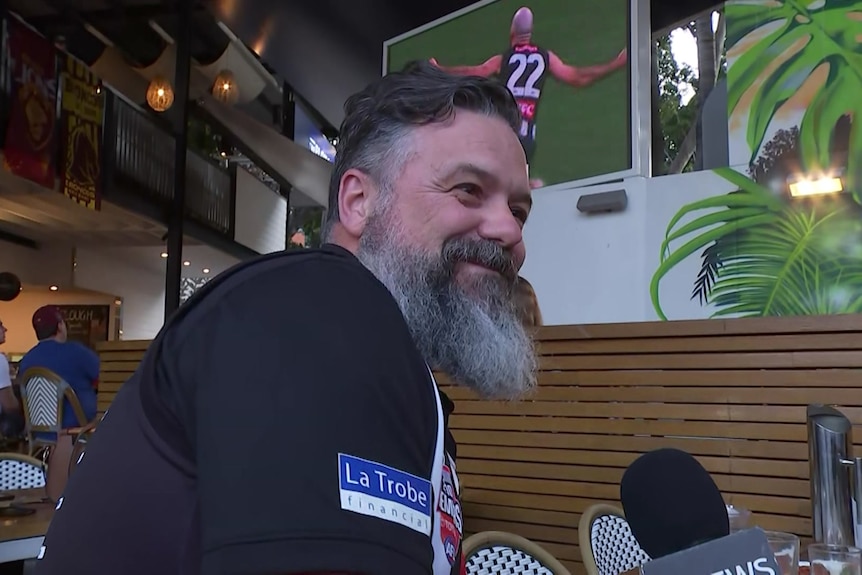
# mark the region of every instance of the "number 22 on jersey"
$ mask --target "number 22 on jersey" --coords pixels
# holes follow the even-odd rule
[[[510,56],[508,64],[517,66],[510,74],[507,84],[508,88],[514,97],[519,98],[527,98],[538,99],[542,90],[535,87],[545,71],[545,61],[541,53],[524,54],[520,53],[514,53]],[[527,72],[529,68],[529,75],[524,82],[524,76]]]

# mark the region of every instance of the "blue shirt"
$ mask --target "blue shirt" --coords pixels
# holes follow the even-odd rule
[[[63,419],[62,425],[63,429],[84,425],[95,418],[97,409],[97,402],[94,384],[98,379],[100,364],[98,354],[78,342],[61,343],[51,339],[39,341],[20,361],[18,373],[23,375],[29,367],[44,368],[52,371],[64,379],[75,392],[88,421],[79,422],[68,400],[64,400]]]

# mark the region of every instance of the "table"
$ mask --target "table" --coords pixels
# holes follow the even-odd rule
[[[45,499],[45,489],[30,489],[14,491],[15,497],[13,505],[35,509],[35,513],[22,517],[10,518],[0,517],[0,563],[38,558],[44,537],[55,510],[55,504]]]

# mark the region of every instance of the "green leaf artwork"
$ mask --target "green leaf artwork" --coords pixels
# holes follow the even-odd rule
[[[650,298],[660,319],[667,319],[660,301],[660,283],[667,273],[689,257],[700,257],[701,267],[693,281],[692,298],[713,307],[712,317],[790,316],[862,312],[862,120],[862,0],[734,0],[726,3],[728,56],[732,61],[728,74],[729,121],[743,129],[752,155],[749,159],[751,178],[729,167],[713,171],[733,184],[737,191],[696,201],[682,207],[668,224],[665,239],[660,248],[660,262],[650,284]],[[798,171],[815,176],[840,170],[847,193],[830,196],[802,198],[768,187],[765,182],[784,181]],[[775,124],[786,126],[789,117],[798,125],[775,132]]]
[[[862,69],[862,3],[857,0],[772,0],[768,1],[734,1],[726,4],[728,53],[739,52],[728,71],[728,101],[731,118],[747,116],[746,140],[752,152],[751,162],[755,160],[766,137],[769,126],[778,115],[803,113],[799,125],[802,168],[807,173],[830,172],[836,168],[846,168],[845,186],[857,192],[862,181],[862,153],[836,158],[835,135],[842,118],[862,118]],[[857,121],[850,131],[849,150],[862,150],[862,128]]]
[[[659,289],[662,278],[684,259],[702,252],[703,264],[692,295],[717,307],[712,317],[788,316],[862,312],[862,210],[846,196],[831,198],[826,202],[793,202],[780,200],[768,189],[728,167],[715,172],[740,186],[738,191],[692,203],[682,208],[670,223],[666,238],[662,245],[661,262],[652,279],[650,290],[652,302],[661,319],[667,319],[661,308]],[[682,244],[671,251],[670,244],[678,241]],[[691,218],[687,224],[678,225],[682,220]],[[703,293],[703,283],[710,284]]]

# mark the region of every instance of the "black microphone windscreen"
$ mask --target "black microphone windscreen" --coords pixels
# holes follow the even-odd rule
[[[729,534],[729,520],[726,507],[720,492],[710,475],[693,456],[677,449],[661,449],[644,454],[632,463],[624,473],[620,486],[621,500],[625,515],[633,534],[642,548],[651,558],[656,559]]]

